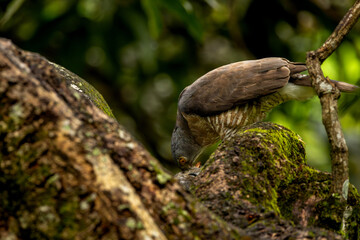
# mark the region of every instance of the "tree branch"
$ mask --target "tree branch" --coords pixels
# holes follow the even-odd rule
[[[349,33],[352,28],[356,23],[360,15],[360,0],[357,0],[354,4],[348,11],[337,26],[333,32],[320,48],[316,50],[316,54],[319,59],[321,63],[333,53],[341,43],[344,37]]]
[[[357,21],[360,15],[360,0],[357,0],[356,2],[349,10],[340,22],[334,31],[320,48],[315,51],[308,52],[306,61],[309,73],[312,79],[312,84],[318,96],[319,96],[322,108],[322,118],[328,137],[331,148],[332,174],[333,179],[332,186],[332,191],[339,194],[346,200],[348,182],[349,178],[348,167],[348,150],[338,117],[338,109],[337,100],[340,96],[340,91],[328,80],[324,76],[321,67],[321,63],[334,52]]]

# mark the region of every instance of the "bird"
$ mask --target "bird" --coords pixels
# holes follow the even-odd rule
[[[179,95],[176,121],[171,140],[171,147],[172,157],[177,163],[181,170],[187,170],[198,165],[197,159],[205,148],[221,140],[231,139],[240,129],[248,125],[264,120],[268,113],[275,107],[287,101],[294,100],[304,101],[317,95],[311,86],[311,76],[301,73],[307,70],[306,63],[292,62],[282,57],[270,57],[254,60],[245,60],[221,66],[205,74],[184,89]],[[330,80],[341,92],[354,92],[359,87],[348,83]]]

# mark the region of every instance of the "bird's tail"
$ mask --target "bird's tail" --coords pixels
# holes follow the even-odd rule
[[[334,80],[330,80],[331,82],[335,84],[338,89],[342,92],[349,92],[347,93],[359,92],[360,90],[360,89],[358,86],[354,85],[344,82]],[[290,82],[291,82],[297,85],[304,86],[311,86],[311,79],[309,75],[297,74],[293,74],[292,76],[291,74]]]

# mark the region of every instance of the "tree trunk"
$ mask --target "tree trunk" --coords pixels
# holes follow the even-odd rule
[[[72,74],[64,74],[64,69],[36,54],[24,51],[16,47],[8,40],[0,38],[0,239],[243,239],[247,237],[257,239],[283,239],[291,237],[298,239],[319,239],[323,237],[330,239],[340,239],[344,229],[352,237],[359,237],[359,196],[354,188],[350,186],[347,203],[338,202],[338,196],[329,195],[330,175],[312,169],[306,165],[303,144],[297,135],[280,126],[267,123],[253,126],[243,131],[232,141],[223,143],[207,163],[198,176],[185,172],[178,175],[182,182],[187,182],[193,195],[181,187],[177,181],[164,171],[159,162],[155,159],[118,124],[106,107],[102,111],[96,106],[103,105],[97,94],[91,95],[73,83],[84,84],[83,80]],[[335,214],[346,209],[347,216]],[[100,104],[93,105],[99,100]]]

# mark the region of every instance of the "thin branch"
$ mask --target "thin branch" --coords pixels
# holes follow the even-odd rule
[[[344,37],[349,33],[352,28],[356,23],[360,15],[360,0],[357,0],[354,4],[348,11],[337,26],[333,32],[320,48],[316,51],[317,56],[319,59],[321,63],[333,53],[341,43]]]
[[[348,166],[348,148],[341,127],[338,116],[338,109],[337,100],[340,96],[340,92],[329,80],[325,78],[321,68],[321,63],[334,52],[341,43],[345,35],[346,36],[357,21],[360,15],[360,0],[357,0],[353,6],[349,10],[340,22],[334,31],[325,42],[318,50],[308,52],[306,61],[309,73],[312,79],[312,85],[320,99],[322,110],[322,115],[323,123],[327,133],[331,149],[332,173],[333,180],[332,183],[332,192],[340,194],[345,201],[347,197],[347,188],[349,179]]]

